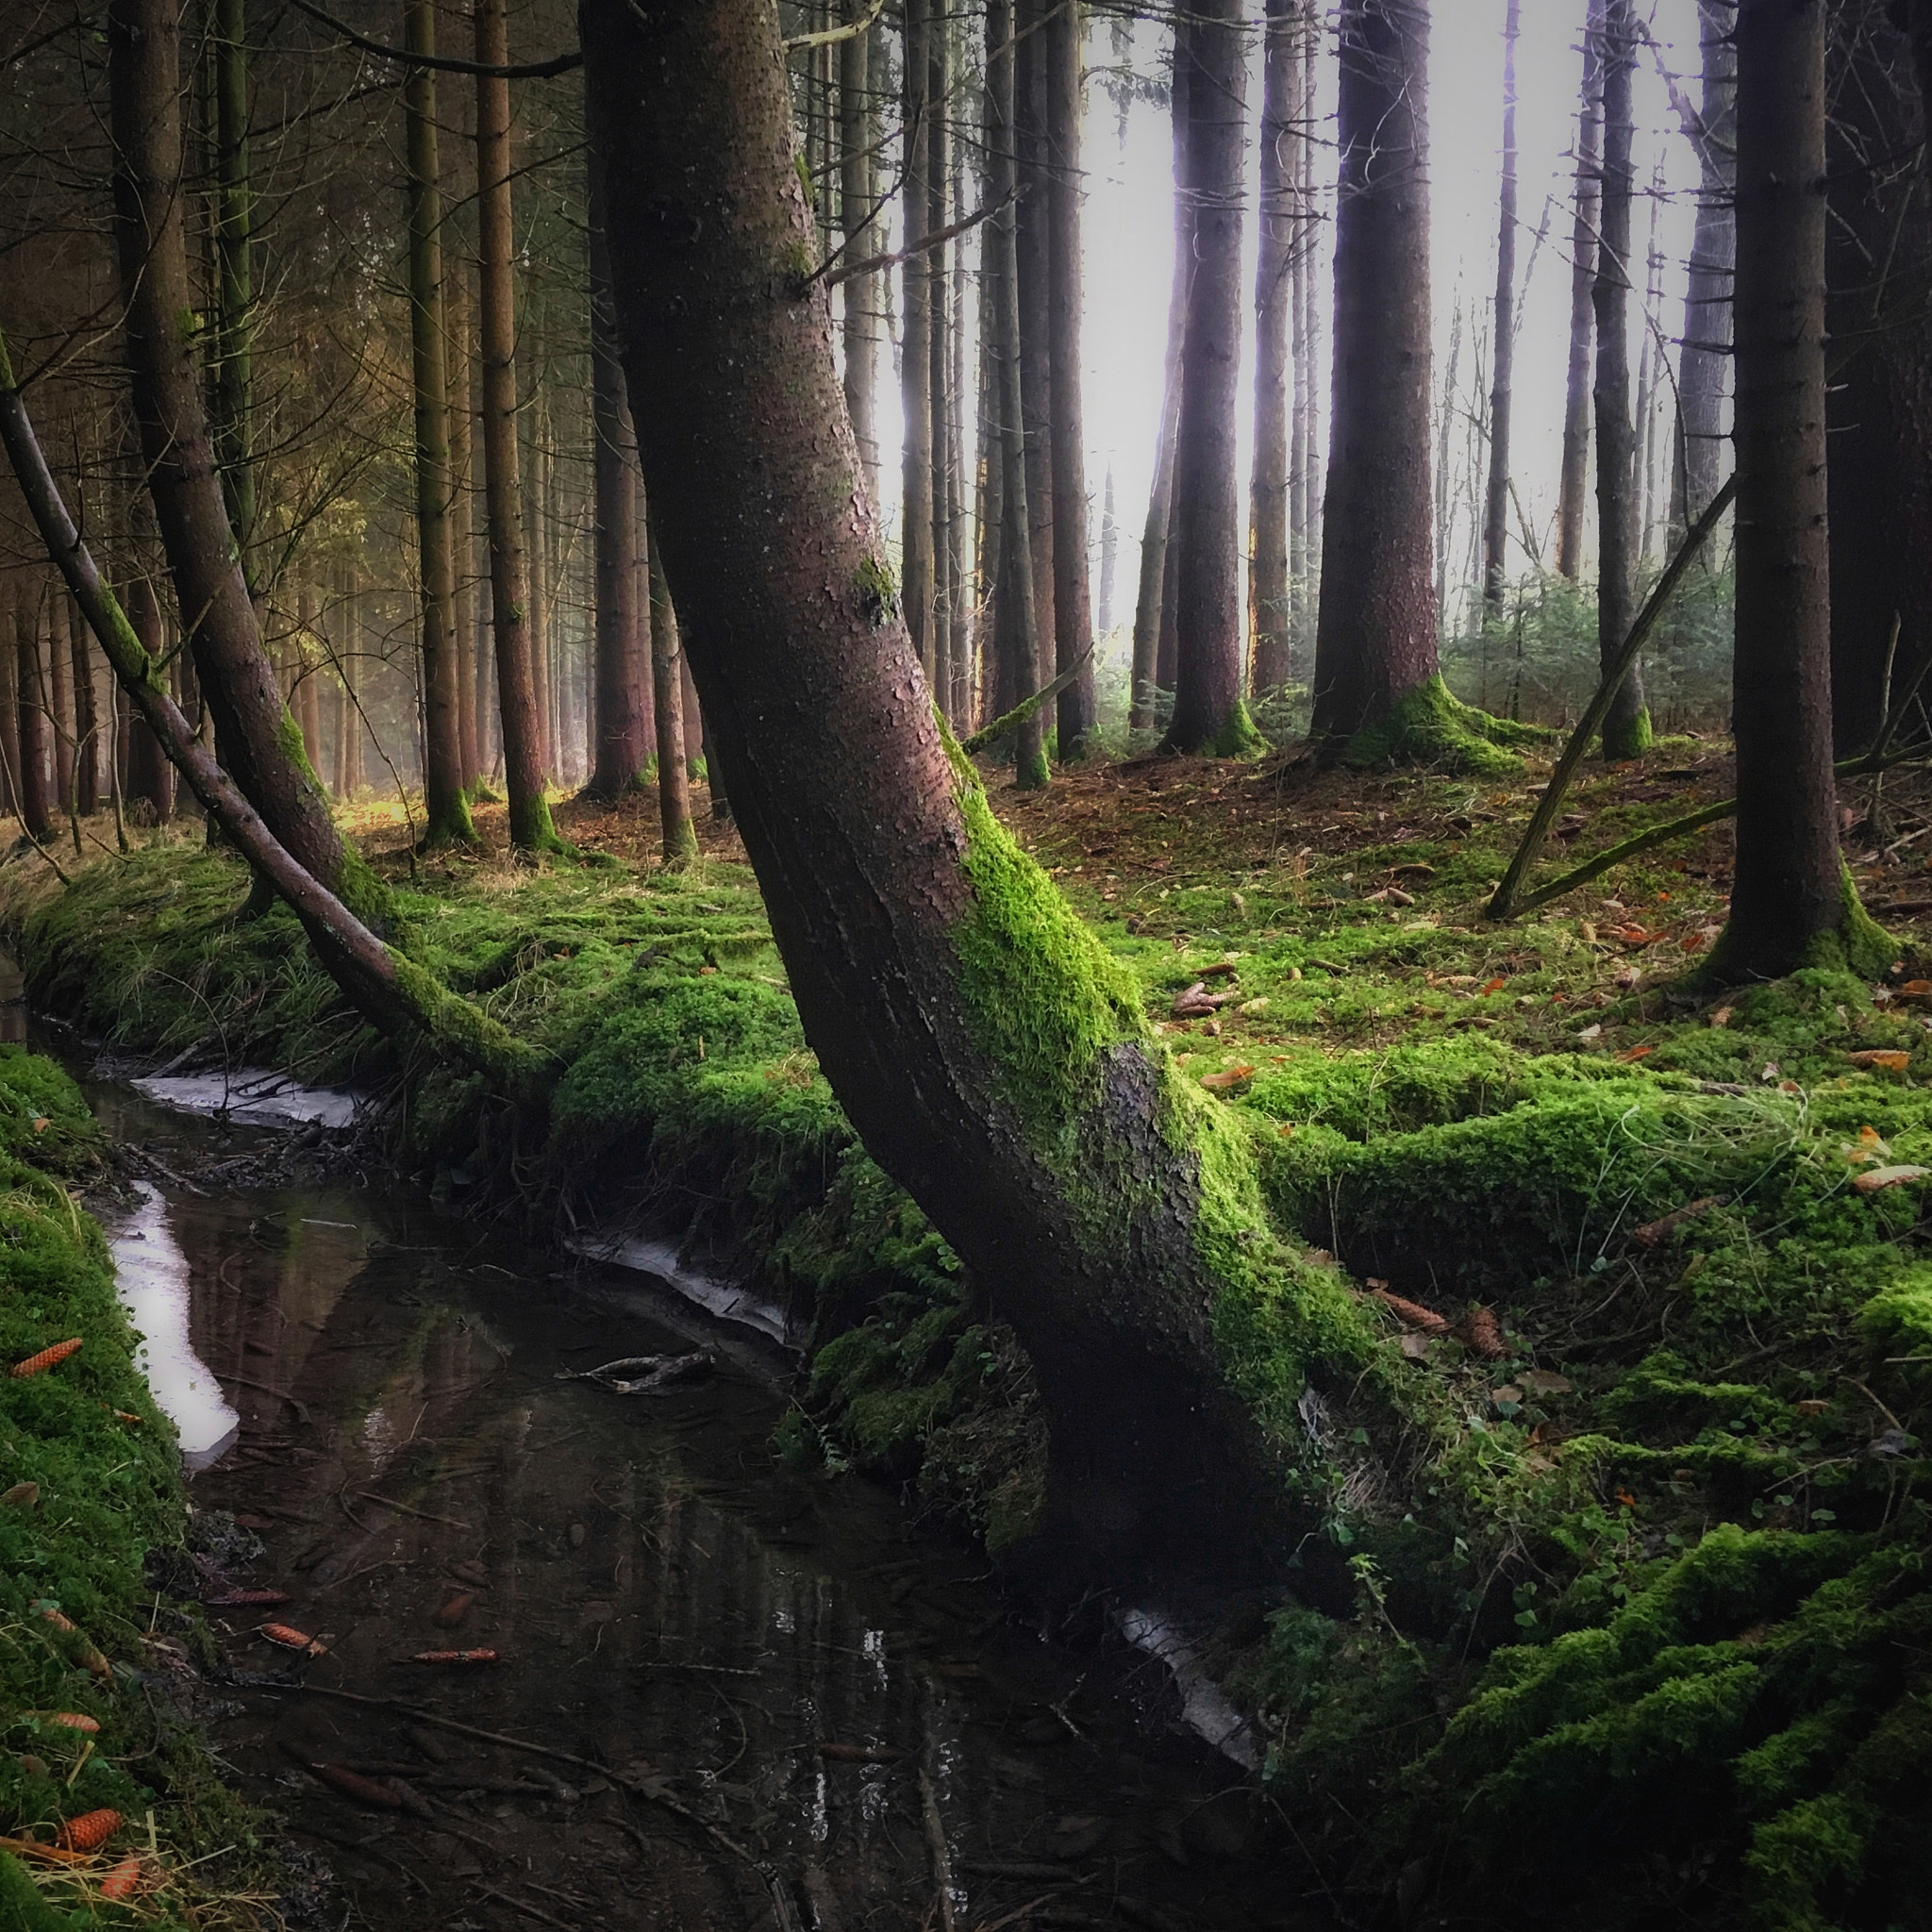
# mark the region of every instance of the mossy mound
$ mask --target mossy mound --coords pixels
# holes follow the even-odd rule
[[[1556,735],[1547,729],[1497,718],[1457,700],[1438,673],[1398,701],[1386,717],[1352,734],[1340,752],[1340,762],[1357,771],[1401,764],[1434,766],[1452,772],[1491,778],[1514,776],[1522,771],[1521,749],[1549,742]]]

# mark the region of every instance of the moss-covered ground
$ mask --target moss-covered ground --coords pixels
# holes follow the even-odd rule
[[[1922,1439],[1932,1391],[1932,1265],[1920,1230],[1932,1143],[1932,975],[1916,924],[1932,907],[1922,841],[1932,808],[1894,777],[1882,807],[1847,795],[1846,858],[1868,906],[1902,941],[1899,965],[1873,979],[1824,969],[1728,993],[1699,991],[1690,976],[1721,928],[1731,844],[1723,824],[1650,854],[1516,924],[1486,925],[1480,908],[1531,808],[1543,748],[1524,743],[1490,776],[1318,770],[1306,760],[1098,762],[992,801],[1156,1014],[1164,1048],[1260,1147],[1268,1209],[1301,1266],[1328,1270],[1382,1330],[1377,1374],[1418,1391],[1416,1436],[1397,1457],[1355,1461],[1326,1525],[1354,1560],[1357,1613],[1341,1623],[1283,1598],[1231,1607],[1215,1642],[1223,1674],[1262,1716],[1272,1789],[1338,1898],[1429,1900],[1452,1923],[1491,1924],[1499,1900],[1530,1922],[1622,1928],[1672,1912],[1712,1926],[1875,1928],[1922,1923],[1932,1759],[1932,1592]],[[561,1075],[544,1111],[390,1052],[343,1009],[280,914],[238,925],[243,886],[230,860],[178,839],[87,868],[65,893],[24,861],[0,872],[0,893],[36,998],[157,1057],[192,1046],[391,1090],[399,1156],[454,1196],[545,1219],[647,1222],[790,1298],[814,1342],[809,1391],[782,1433],[786,1454],[889,1472],[974,1524],[995,1549],[1024,1532],[1038,1498],[1042,1441],[1024,1359],[922,1218],[858,1148],[804,1041],[742,855],[715,826],[691,870],[658,873],[650,795],[604,809],[560,808],[558,829],[588,860],[527,869],[496,855],[406,864],[402,829],[364,828],[416,958],[557,1059]],[[1681,738],[1579,784],[1544,866],[1553,870],[1728,792],[1724,747]]]
[[[54,1932],[92,1925],[209,1926],[258,1923],[242,1886],[263,1862],[255,1822],[227,1795],[198,1736],[166,1693],[196,1637],[147,1585],[151,1555],[180,1547],[187,1519],[173,1429],[154,1406],[134,1358],[136,1339],[116,1297],[104,1238],[76,1193],[101,1173],[100,1135],[75,1085],[47,1058],[0,1047],[0,1361],[8,1370],[51,1345],[77,1338],[83,1345],[56,1367],[25,1378],[0,1374],[0,1835],[49,1845],[62,1822],[106,1807],[127,1823],[93,1857],[72,1867],[0,1852],[0,1929]],[[102,1881],[131,1854],[145,1857],[140,1896],[125,1906],[104,1901]],[[64,1715],[91,1721],[92,1731],[60,1722]]]

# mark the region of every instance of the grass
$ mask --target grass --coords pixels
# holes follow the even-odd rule
[[[1688,1902],[1712,1924],[1772,1928],[1905,1924],[1926,1875],[1910,1821],[1931,1760],[1922,1434],[1932,1386],[1932,1257],[1922,1257],[1923,1177],[1873,1178],[1932,1165],[1932,990],[1911,924],[1927,808],[1899,780],[1846,845],[1860,891],[1907,945],[1901,967],[1875,981],[1830,965],[1721,997],[1690,981],[1724,922],[1728,827],[1654,852],[1531,919],[1491,927],[1480,908],[1533,805],[1540,746],[1525,739],[1486,774],[1321,773],[1296,760],[1094,762],[1038,793],[995,792],[994,808],[1088,924],[1077,966],[1143,1007],[1170,1065],[1256,1149],[1284,1266],[1377,1336],[1373,1375],[1406,1394],[1407,1439],[1348,1447],[1325,1524],[1356,1575],[1356,1614],[1339,1622],[1285,1597],[1230,1607],[1214,1656],[1270,1735],[1269,1775],[1335,1891],[1382,1897],[1405,1870],[1450,1905],[1508,1892],[1533,1909],[1560,1864],[1567,1924],[1621,1928]],[[650,796],[594,814],[559,810],[563,836],[606,860],[526,870],[496,856],[408,868],[384,827],[365,831],[415,958],[564,1067],[545,1109],[382,1049],[332,995],[280,914],[238,926],[243,883],[228,859],[176,841],[86,868],[67,893],[16,864],[0,874],[0,903],[37,996],[98,1032],[159,1054],[210,1037],[234,1056],[384,1085],[398,1097],[398,1150],[446,1191],[534,1218],[629,1217],[790,1298],[813,1336],[811,1387],[781,1438],[787,1455],[908,1477],[999,1548],[1024,1535],[1039,1501],[1043,1435],[1025,1361],[925,1221],[858,1149],[803,1039],[747,869],[715,824],[693,869],[653,872]],[[1668,738],[1632,765],[1585,775],[1548,863],[1571,862],[1729,790],[1723,746]],[[1293,1389],[1254,1388],[1280,1434],[1347,1425],[1299,1415]],[[1383,1293],[1441,1317],[1434,1334],[1409,1328]],[[1211,1015],[1174,1011],[1195,984],[1226,997]],[[1260,1341],[1224,1330],[1232,1369]]]

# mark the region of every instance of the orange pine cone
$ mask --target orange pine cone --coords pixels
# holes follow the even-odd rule
[[[77,1627],[50,1601],[42,1599],[36,1601],[33,1607],[40,1617],[57,1630],[66,1634],[74,1634]]]
[[[92,1717],[74,1712],[54,1711],[31,1713],[42,1724],[89,1733],[98,1733],[101,1724]]]
[[[56,1845],[64,1850],[82,1853],[92,1852],[108,1840],[125,1824],[121,1813],[110,1809],[97,1809],[64,1824],[56,1834]]]
[[[1392,1293],[1385,1289],[1372,1289],[1369,1294],[1388,1307],[1407,1326],[1425,1334],[1436,1335],[1446,1334],[1451,1326],[1448,1321],[1436,1311]]]
[[[326,1654],[326,1645],[286,1624],[268,1623],[259,1626],[259,1634],[277,1645],[298,1651],[311,1657],[320,1657]]]
[[[144,1862],[138,1855],[130,1854],[117,1864],[101,1882],[100,1895],[110,1902],[123,1902],[132,1898],[144,1888],[147,1877]]]
[[[56,1367],[80,1349],[84,1345],[81,1338],[73,1338],[51,1346],[15,1364],[9,1372],[13,1378],[27,1378]]]
[[[1491,1309],[1479,1306],[1472,1306],[1465,1316],[1460,1330],[1463,1339],[1472,1352],[1486,1359],[1500,1359],[1508,1353],[1499,1321]]]

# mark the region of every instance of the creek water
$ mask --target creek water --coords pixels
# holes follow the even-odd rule
[[[96,1072],[89,1051],[55,1031],[36,1038],[79,1074],[108,1131],[163,1172],[118,1236],[157,1383],[182,1419],[198,1517],[252,1531],[216,1553],[226,1586],[285,1593],[280,1605],[208,1608],[232,1679],[201,1698],[214,1745],[243,1794],[271,1807],[327,1874],[281,1902],[292,1923],[378,1927],[915,1928],[1128,1924],[1149,1927],[1320,1927],[1286,1831],[1241,1769],[1191,1730],[1174,1674],[1117,1636],[1074,1645],[1048,1640],[1000,1590],[983,1557],[877,1483],[790,1469],[771,1446],[795,1365],[757,1325],[722,1324],[660,1283],[591,1258],[526,1247],[404,1185],[230,1188],[215,1177],[268,1130],[188,1116]],[[572,1375],[617,1357],[703,1352],[712,1367],[630,1397]],[[260,1633],[271,1619],[314,1640],[322,1654],[299,1657]],[[422,1663],[420,1653],[477,1650],[496,1662]]]

